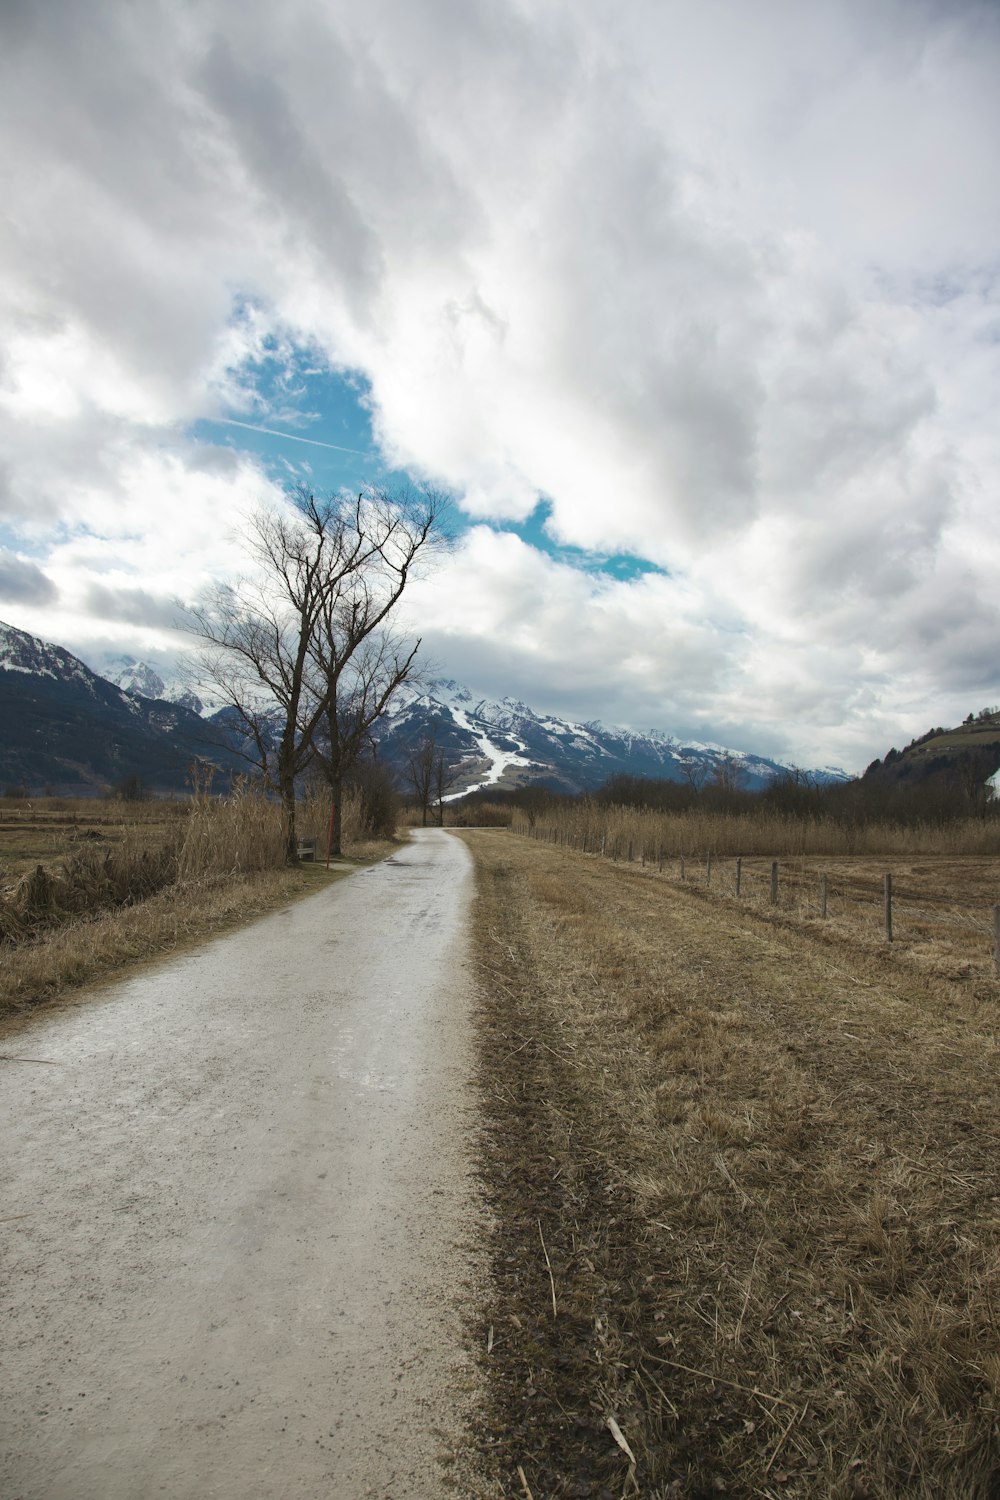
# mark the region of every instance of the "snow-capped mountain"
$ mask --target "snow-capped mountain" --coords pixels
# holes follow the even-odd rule
[[[591,721],[578,722],[539,712],[516,699],[490,700],[453,681],[443,679],[402,695],[378,733],[382,757],[402,770],[413,749],[432,734],[451,772],[451,797],[492,786],[507,789],[536,780],[568,792],[595,790],[616,774],[700,783],[721,774],[748,790],[760,789],[791,768],[765,757],[711,743],[682,741],[663,731],[652,730],[644,734]],[[832,767],[810,772],[815,781],[848,780],[846,773]]]
[[[93,693],[97,677],[85,664],[65,649],[0,622],[0,671],[54,681],[75,682],[85,691]]]
[[[186,786],[193,761],[210,762],[225,771],[239,763],[214,729],[186,706],[129,692],[99,675],[66,649],[0,622],[0,780],[5,784],[24,784],[33,789],[49,785],[60,790],[99,791],[127,776],[138,775],[149,787],[176,791]]]
[[[186,783],[192,760],[209,760],[222,769],[245,768],[231,709],[200,717],[201,702],[165,680],[155,668],[129,655],[109,659],[114,681],[97,674],[67,650],[0,623],[0,782],[91,789],[137,773],[150,787],[179,788]],[[680,741],[661,730],[644,733],[541,713],[515,698],[493,701],[451,680],[405,689],[377,729],[380,752],[405,786],[407,759],[430,735],[446,761],[452,797],[491,786],[506,789],[536,781],[568,792],[593,791],[618,775],[700,783],[721,774],[746,789],[758,789],[788,769],[773,760],[714,744]],[[843,772],[828,768],[810,773],[818,780],[846,779]]]
[[[127,654],[103,658],[101,663],[103,676],[129,694],[151,699],[178,703],[194,713],[202,713],[205,707],[201,699],[181,683],[174,680],[166,683],[154,667]]]

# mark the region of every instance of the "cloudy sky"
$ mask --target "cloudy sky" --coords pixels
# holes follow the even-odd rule
[[[860,767],[893,744],[1000,698],[1000,9],[995,0],[335,0],[4,1],[0,23],[0,618],[76,650],[92,663],[121,650],[164,664],[179,649],[178,606],[241,566],[242,518],[298,480],[329,490],[408,475],[454,493],[458,532],[453,554],[409,593],[408,611],[439,668],[490,695],[513,694],[545,709],[721,741],[798,761]]]

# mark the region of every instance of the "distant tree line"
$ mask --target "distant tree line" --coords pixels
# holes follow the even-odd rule
[[[893,775],[894,764],[903,758],[897,750],[868,768],[864,776],[847,782],[818,782],[810,773],[793,769],[773,779],[762,791],[751,791],[739,785],[726,768],[705,778],[680,781],[617,774],[592,794],[573,794],[536,783],[509,791],[490,789],[465,796],[455,808],[462,821],[476,821],[476,807],[483,804],[516,808],[532,823],[554,804],[575,802],[590,795],[598,803],[676,813],[693,809],[724,814],[751,814],[765,810],[797,818],[824,818],[849,826],[881,821],[906,826],[957,821],[971,817],[1000,818],[1000,801],[991,796],[986,782],[1000,766],[1000,740],[997,745],[952,756],[931,757],[927,762]]]

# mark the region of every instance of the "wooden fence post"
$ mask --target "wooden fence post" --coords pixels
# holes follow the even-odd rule
[[[686,879],[685,870],[685,860],[682,855],[680,858],[680,877],[682,881]]]
[[[825,873],[820,877],[820,915],[824,920],[827,916],[828,879]]]
[[[735,889],[735,893],[737,897],[740,895],[741,887],[741,877],[742,861],[741,857],[737,857],[736,862]]]
[[[885,938],[888,943],[893,942],[892,919],[892,876],[890,872],[886,872],[884,878],[884,918]]]
[[[604,857],[606,849],[606,834],[602,834],[600,852],[601,857]]]
[[[710,884],[712,869],[712,854],[709,852],[706,859],[706,885]]]
[[[778,901],[778,861],[773,861],[771,867],[770,901],[772,905],[776,905]]]
[[[633,859],[633,840],[628,840],[627,856],[627,860],[630,864]]]

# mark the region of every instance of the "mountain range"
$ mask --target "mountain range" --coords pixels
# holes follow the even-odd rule
[[[497,701],[481,697],[455,681],[441,680],[402,693],[380,728],[380,755],[391,764],[403,767],[411,750],[431,734],[451,771],[449,797],[494,786],[503,790],[539,780],[555,790],[571,793],[595,790],[617,774],[700,784],[719,774],[749,790],[759,790],[791,768],[769,758],[711,743],[684,741],[657,729],[642,733],[606,726],[597,721],[578,722],[539,712],[509,696]],[[818,782],[849,779],[842,770],[826,767],[808,773]]]
[[[215,764],[225,775],[242,763],[220,738],[217,727],[184,704],[129,691],[99,675],[64,648],[0,623],[0,782],[4,786],[26,786],[35,791],[45,787],[67,794],[96,794],[133,775],[153,790],[180,791],[188,784],[193,761]]]
[[[245,768],[227,711],[205,706],[186,684],[166,681],[154,667],[130,655],[102,658],[103,676],[63,648],[0,623],[0,783],[54,788],[62,792],[93,792],[135,775],[153,790],[178,791],[187,784],[192,761],[214,763],[224,782],[234,770]],[[768,758],[714,744],[680,740],[659,730],[642,733],[541,713],[513,698],[492,701],[449,679],[404,689],[378,728],[379,753],[405,787],[407,758],[430,739],[446,759],[449,797],[493,786],[504,790],[535,781],[565,792],[592,791],[619,774],[699,783],[721,773],[749,789],[759,789],[791,768]],[[809,773],[817,781],[848,779],[844,772],[828,766]]]

